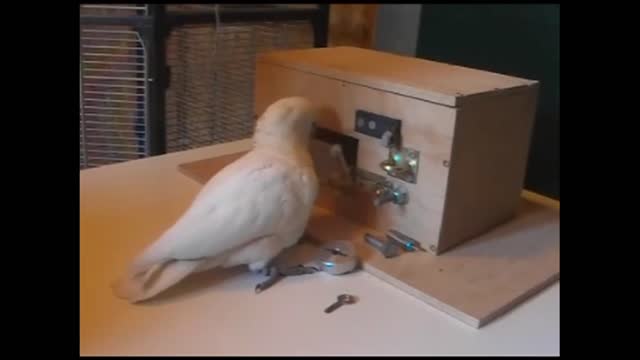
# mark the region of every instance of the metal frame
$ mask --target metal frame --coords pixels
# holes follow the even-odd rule
[[[330,4],[318,4],[318,8],[312,19],[312,23],[314,30],[314,47],[327,47],[328,42],[329,20]]]
[[[320,7],[327,7],[319,4],[319,8],[261,8],[257,9],[247,8],[229,8],[221,7],[219,11],[219,15],[221,23],[245,22],[273,21],[309,20],[314,18],[320,11]],[[210,13],[197,12],[185,12],[168,14],[167,19],[167,25],[171,27],[192,24],[212,23],[212,18]]]
[[[152,156],[166,153],[165,109],[165,91],[168,87],[168,73],[166,63],[166,53],[165,44],[168,33],[168,29],[165,25],[166,21],[166,10],[165,5],[150,5],[149,8],[153,20],[151,24],[151,33],[149,37],[151,59],[150,76],[149,81],[153,84],[150,88],[150,113],[149,132],[150,156]]]
[[[169,85],[169,70],[166,60],[166,40],[172,28],[192,24],[203,24],[210,23],[215,26],[215,20],[208,11],[168,12],[166,4],[149,4],[147,13],[142,12],[139,16],[80,16],[80,25],[125,25],[134,27],[141,35],[148,54],[146,88],[149,99],[148,115],[146,120],[147,134],[146,140],[148,155],[152,156],[166,153],[165,93]],[[326,47],[328,35],[329,4],[317,4],[314,8],[267,7],[247,8],[221,6],[218,13],[221,24],[226,24],[240,22],[276,22],[298,20],[307,20],[311,23],[314,34],[314,47]]]

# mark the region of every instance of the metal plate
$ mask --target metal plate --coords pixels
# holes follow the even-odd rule
[[[355,120],[354,124],[356,132],[377,138],[382,138],[382,135],[387,131],[400,131],[401,121],[396,119],[373,113],[362,110],[357,110],[355,114]]]

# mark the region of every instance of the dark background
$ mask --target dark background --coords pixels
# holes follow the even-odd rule
[[[526,177],[525,188],[552,198],[559,200],[559,50],[559,4],[539,4],[459,5],[423,5],[422,9],[416,54],[418,57],[486,70],[540,81],[540,94]]]

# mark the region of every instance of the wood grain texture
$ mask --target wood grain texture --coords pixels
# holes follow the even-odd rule
[[[259,63],[257,67],[256,94],[256,113],[260,114],[272,103],[280,98],[290,96],[306,96],[322,109],[319,125],[358,139],[357,167],[372,173],[386,175],[378,164],[388,157],[388,150],[380,144],[378,139],[355,132],[355,112],[360,109],[402,120],[403,145],[420,151],[420,168],[417,184],[403,183],[411,193],[411,200],[404,208],[392,205],[375,208],[371,191],[356,191],[348,192],[322,185],[318,202],[319,206],[334,209],[339,214],[364,225],[380,229],[392,226],[426,244],[438,244],[449,171],[442,163],[450,160],[456,113],[455,109],[366,87],[343,82],[321,76],[297,71],[276,65]],[[328,155],[314,151],[313,156],[317,163]],[[322,172],[316,168],[322,177]]]
[[[525,193],[513,220],[440,256],[436,256],[426,253],[406,253],[396,258],[386,259],[363,241],[363,236],[366,232],[377,233],[376,229],[365,227],[337,216],[328,210],[318,207],[314,211],[307,230],[311,241],[321,242],[338,239],[353,241],[366,271],[471,326],[478,328],[484,326],[532,296],[559,278],[559,203],[533,194]],[[182,173],[202,184],[224,166],[243,153],[182,164],[178,167]]]
[[[532,86],[529,91],[488,98],[468,104],[458,110],[454,135],[455,143],[452,153],[443,218],[442,229],[436,250],[439,254],[468,239],[483,233],[513,217],[517,209],[520,193],[523,188],[531,134],[537,100],[537,86]]]
[[[387,150],[377,139],[355,132],[355,111],[363,110],[401,120],[402,145],[420,151],[418,179],[416,184],[402,183],[409,191],[408,205],[373,207],[371,191],[322,186],[314,214],[308,227],[308,234],[318,241],[348,239],[357,244],[367,271],[475,327],[480,327],[516,305],[559,277],[559,211],[521,198],[530,135],[537,97],[537,83],[494,74],[359,49],[335,48],[273,53],[259,59],[256,70],[255,112],[259,115],[273,102],[283,97],[304,96],[312,99],[320,109],[320,125],[358,140],[357,167],[381,175],[380,162],[387,158]],[[386,259],[365,244],[362,238],[365,232],[378,233],[394,228],[416,239],[435,253],[405,254],[395,259]],[[202,182],[227,161],[233,161],[230,157],[182,166],[181,172]],[[326,147],[312,146],[312,154],[317,164],[327,161]],[[414,79],[412,92],[404,91],[410,79]]]
[[[364,48],[371,48],[373,45],[375,30],[378,4],[330,4],[328,47],[343,46],[354,46]]]
[[[521,203],[517,216],[511,221],[440,256],[423,253],[408,253],[392,259],[386,259],[364,242],[363,237],[366,232],[376,233],[375,229],[366,228],[336,216],[326,210],[318,209],[310,221],[308,233],[318,241],[329,241],[333,239],[346,239],[354,241],[363,260],[365,270],[464,322],[478,328],[508,311],[559,278],[559,211],[535,203],[525,199]]]
[[[270,52],[259,56],[259,62],[275,64],[302,71],[407,96],[448,106],[462,106],[466,100],[473,100],[483,96],[492,96],[499,92],[517,91],[536,83],[535,81],[421,59],[360,48],[344,46],[339,47]]]
[[[201,160],[185,164],[181,164],[177,167],[179,171],[189,177],[201,184],[205,184],[209,179],[227,165],[243,156],[247,152],[239,152]]]
[[[401,120],[402,146],[420,151],[417,184],[412,184],[392,179],[409,189],[409,203],[404,206],[388,205],[376,208],[372,203],[372,191],[365,189],[338,190],[325,186],[321,188],[318,205],[365,226],[381,230],[394,228],[418,240],[435,254],[439,254],[508,220],[516,210],[524,180],[531,131],[537,103],[538,82],[373,51],[345,47],[269,53],[258,60],[256,73],[255,110],[257,115],[279,98],[290,96],[304,96],[312,99],[321,109],[320,125],[358,139],[357,167],[379,175],[386,175],[380,168],[379,163],[388,157],[388,151],[377,139],[355,132],[355,113],[359,109]],[[414,83],[416,89],[445,97],[453,94],[455,106],[435,102],[433,97],[416,98],[418,93],[400,93],[392,86],[405,86],[408,78],[421,79],[424,74],[424,81]],[[384,80],[373,86],[367,86],[369,79]],[[467,99],[461,104],[456,101],[461,98]]]

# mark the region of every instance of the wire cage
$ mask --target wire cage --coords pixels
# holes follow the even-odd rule
[[[244,4],[240,5],[177,4],[159,5],[80,5],[80,165],[82,169],[251,137],[255,120],[253,105],[254,74],[256,56],[265,51],[326,46],[328,5],[297,6]]]

